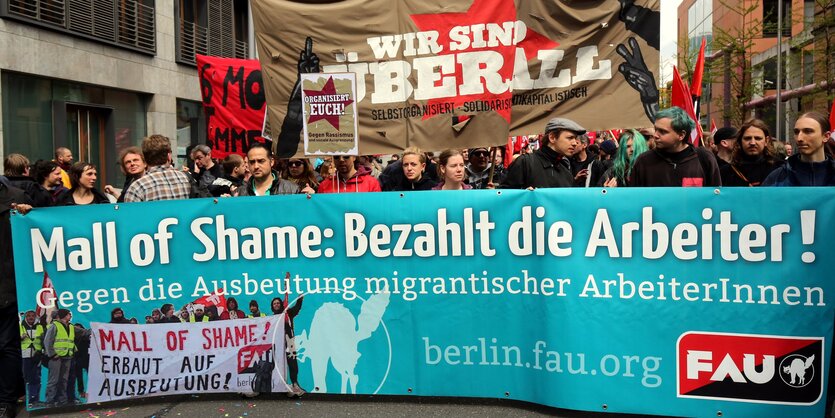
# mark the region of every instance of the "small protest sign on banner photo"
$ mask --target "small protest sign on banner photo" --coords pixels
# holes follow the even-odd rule
[[[286,356],[274,354],[284,352],[283,315],[253,318],[231,321],[137,325],[127,326],[123,324],[93,323],[89,375],[88,402],[101,402],[139,397],[208,392],[287,392],[288,386],[284,379]]]
[[[358,151],[358,124],[356,106],[356,75],[352,73],[342,74],[301,74],[304,123],[305,155],[356,155]]]

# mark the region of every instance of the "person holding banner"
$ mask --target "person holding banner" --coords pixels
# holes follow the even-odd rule
[[[696,124],[685,111],[677,107],[672,107],[658,112],[655,124],[655,149],[651,152],[647,152],[639,156],[633,166],[629,186],[636,187],[717,187],[722,185],[716,158],[713,153],[702,147],[694,147],[689,142],[690,134]]]
[[[221,313],[220,318],[222,320],[237,319],[241,319],[246,318],[245,313],[239,309],[238,302],[234,297],[231,297],[226,300],[226,309]]]
[[[20,325],[21,348],[23,361],[23,370],[24,380],[26,384],[27,398],[27,404],[31,407],[35,404],[39,403],[39,399],[41,387],[41,373],[40,368],[43,352],[43,341],[44,327],[37,322],[36,313],[32,310],[25,312],[24,319]]]
[[[193,304],[193,311],[189,317],[189,323],[204,322],[208,322],[211,320],[210,316],[206,314],[204,309],[204,305],[200,304]]]
[[[250,315],[247,316],[250,318],[263,317],[267,316],[264,313],[260,312],[259,303],[254,299],[250,301],[249,305]]]
[[[272,150],[267,146],[262,143],[257,142],[252,144],[247,152],[247,161],[251,175],[250,179],[244,182],[238,193],[239,196],[261,196],[295,194],[299,192],[299,187],[291,181],[285,180],[280,177],[279,173],[273,170],[274,161]]]
[[[284,324],[284,332],[285,338],[288,342],[286,347],[296,347],[294,329],[294,320],[301,310],[304,296],[300,296],[292,307],[288,307],[289,302],[289,295],[285,294],[285,300],[278,297],[273,298],[271,302],[271,310],[274,315],[280,315],[286,312]],[[289,382],[292,382],[287,395],[290,397],[300,397],[307,392],[298,384],[298,365],[297,358],[288,351],[286,357],[289,374]],[[286,280],[289,282],[289,273]]]
[[[72,165],[69,171],[69,175],[71,184],[71,188],[63,193],[57,198],[56,205],[61,206],[66,206],[111,203],[105,194],[95,188],[95,183],[97,179],[96,167],[92,164],[80,161]]]
[[[59,406],[68,403],[67,389],[71,365],[76,348],[75,343],[75,327],[70,324],[72,313],[66,309],[58,309],[57,314],[57,319],[51,322],[44,336],[44,355],[49,359],[48,366],[48,380],[46,394],[46,401],[49,406]]]
[[[370,174],[370,170],[362,165],[356,166],[356,156],[342,155],[338,155],[333,157],[336,169],[336,175],[323,180],[319,187],[319,193],[348,193],[371,192],[377,192],[381,191],[380,183]]]
[[[779,157],[774,149],[767,125],[759,119],[752,119],[742,125],[733,146],[733,151],[730,163],[720,167],[723,186],[751,187],[760,186],[763,180],[773,171],[783,165],[784,160]]]
[[[569,159],[573,155],[577,141],[577,137],[586,133],[586,129],[572,120],[564,118],[553,118],[547,123],[540,147],[534,152],[521,155],[509,166],[505,181],[501,184],[501,188],[510,189],[524,189],[566,187],[574,187],[574,177]]]
[[[831,130],[829,120],[822,113],[812,111],[801,115],[796,121],[794,130],[797,147],[797,153],[786,160],[786,164],[772,172],[763,182],[763,186],[835,186],[835,161],[825,153],[825,149]]]
[[[12,186],[4,176],[0,176],[0,369],[4,373],[0,381],[0,418],[13,418],[16,414],[19,389],[23,387],[23,380],[21,364],[21,347],[19,330],[15,278],[14,258],[12,247],[12,236],[10,218],[12,209],[24,214],[32,209],[31,201],[22,190]]]
[[[417,147],[410,147],[404,150],[402,157],[397,163],[402,169],[402,176],[396,176],[400,181],[396,184],[392,185],[386,190],[393,191],[411,191],[430,190],[436,185],[435,181],[425,174],[427,163],[426,155]]]
[[[454,149],[447,149],[440,154],[438,168],[441,182],[432,188],[432,190],[469,190],[473,187],[464,182],[465,178],[465,174],[464,157],[461,151]]]

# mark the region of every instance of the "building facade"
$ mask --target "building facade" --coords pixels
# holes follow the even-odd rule
[[[793,120],[801,113],[812,110],[828,111],[832,98],[831,91],[833,72],[827,70],[834,62],[832,48],[827,51],[824,45],[835,38],[833,28],[826,30],[835,0],[771,0],[763,1],[741,0],[684,0],[678,8],[679,51],[677,64],[682,68],[693,62],[702,38],[707,38],[708,44],[700,120],[705,127],[710,126],[711,118],[719,126],[739,125],[743,119],[758,117],[770,125],[773,134],[777,139],[785,140],[791,137]],[[780,82],[782,124],[778,128],[776,119],[778,36],[777,11],[781,4],[783,9],[782,42],[779,49],[782,57]]]
[[[22,153],[32,161],[53,158],[56,147],[69,147],[77,161],[93,162],[98,168],[100,184],[120,184],[123,179],[117,160],[122,149],[139,143],[148,134],[162,134],[171,138],[178,157],[182,159],[188,146],[206,142],[206,127],[194,54],[249,58],[254,56],[252,28],[248,0],[0,0],[0,134],[0,158],[9,153]]]

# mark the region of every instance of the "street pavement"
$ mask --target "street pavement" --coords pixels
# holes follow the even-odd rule
[[[545,407],[540,405],[512,400],[496,399],[384,396],[352,396],[308,394],[299,399],[290,399],[282,394],[263,395],[252,399],[245,399],[238,395],[226,394],[208,394],[204,395],[174,396],[117,402],[91,407],[85,405],[72,408],[62,408],[30,413],[23,411],[17,416],[23,418],[137,418],[141,417],[162,418],[260,418],[287,417],[299,418],[310,417],[361,417],[365,418],[386,417],[419,417],[423,418],[442,417],[556,417],[561,418],[638,417],[642,415],[615,414],[603,412],[581,412]]]

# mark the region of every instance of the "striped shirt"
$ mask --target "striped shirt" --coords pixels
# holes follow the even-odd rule
[[[147,171],[144,176],[133,182],[125,193],[125,202],[189,199],[191,186],[188,175],[171,167],[158,166],[154,166]]]

